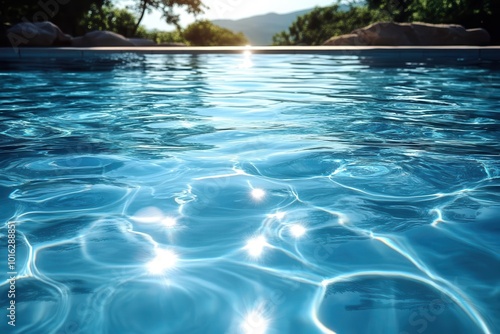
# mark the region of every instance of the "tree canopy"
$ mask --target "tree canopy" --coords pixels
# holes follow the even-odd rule
[[[73,0],[0,0],[0,20],[2,24],[14,24],[25,21],[31,22],[50,21],[59,26],[61,30],[72,35],[80,35],[88,31],[99,29],[104,30],[111,30],[127,36],[136,36],[140,29],[140,24],[145,14],[153,10],[160,11],[167,23],[175,25],[179,28],[179,15],[176,11],[180,9],[195,15],[203,12],[204,6],[201,0],[135,0],[135,5],[132,12],[125,9],[119,9],[114,6],[112,0],[89,0],[85,1]]]
[[[311,12],[297,18],[288,29],[273,36],[273,45],[321,45],[332,36],[350,33],[353,30],[370,24],[377,21],[381,21],[391,19],[385,12],[361,6],[351,6],[347,11],[343,10],[337,5],[326,7],[317,7]]]
[[[102,6],[98,6],[93,3],[88,11],[81,20],[77,34],[83,34],[88,31],[101,30],[113,31],[124,36],[134,36],[144,34],[144,29],[139,29],[136,31],[137,18],[133,13],[126,9],[118,9],[109,2]]]
[[[500,43],[500,25],[498,21],[500,17],[500,0],[442,0],[438,1],[418,0],[366,0],[368,8],[386,11],[391,16],[393,21],[400,22],[412,22],[416,21],[432,23],[453,23],[462,25],[466,28],[476,28],[480,27],[485,29],[489,32],[494,43]]]
[[[183,7],[188,13],[197,14],[203,10],[202,0],[136,0],[136,7],[127,9],[115,7],[112,0],[95,0],[83,1],[61,0],[43,0],[38,3],[31,0],[0,0],[0,18],[3,24],[14,24],[25,21],[31,22],[44,21],[51,21],[60,27],[63,32],[76,36],[83,35],[89,31],[100,30],[112,31],[127,37],[140,37],[150,39],[157,43],[183,43],[195,46],[227,46],[248,44],[246,37],[241,33],[236,33],[213,24],[209,21],[196,21],[183,30],[179,25],[179,15],[174,11],[179,7]],[[160,10],[166,21],[178,27],[175,31],[147,31],[140,23],[145,13],[154,9]]]
[[[183,32],[183,36],[190,45],[197,46],[236,46],[249,44],[243,33],[235,33],[228,29],[215,25],[209,21],[205,20],[201,20],[193,23],[186,28]]]
[[[182,8],[187,11],[187,13],[196,15],[202,13],[205,7],[201,0],[139,0],[136,8],[138,15],[138,19],[135,27],[133,33],[135,33],[139,27],[142,20],[146,12],[151,12],[153,9],[161,12],[167,23],[175,25],[178,28],[180,28],[179,23],[179,14],[175,13],[177,8]]]
[[[60,27],[65,33],[76,34],[81,31],[81,22],[85,15],[90,11],[92,7],[99,8],[109,4],[110,0],[94,0],[82,1],[60,0],[32,1],[34,0],[0,0],[0,20],[2,24],[14,24],[25,21],[32,22],[50,21]]]
[[[337,5],[321,8],[316,8],[311,12],[297,18],[287,30],[276,34],[273,38],[273,45],[296,45],[300,44],[311,45],[320,45],[333,36],[350,33],[352,31],[378,21],[408,22],[445,23],[461,24],[466,28],[484,28],[490,33],[493,43],[500,43],[500,25],[497,21],[500,16],[500,0],[442,0],[438,1],[420,0],[365,0],[366,5],[356,3],[347,10],[343,10]]]

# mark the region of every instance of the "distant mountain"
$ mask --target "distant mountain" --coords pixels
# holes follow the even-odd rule
[[[249,40],[251,45],[271,45],[273,35],[287,29],[295,20],[298,16],[303,15],[313,10],[313,8],[285,14],[272,13],[236,20],[213,20],[212,22],[216,25],[229,29],[235,32],[242,32]]]
[[[272,13],[245,18],[237,20],[213,20],[212,23],[221,27],[229,29],[235,32],[242,32],[249,40],[251,45],[259,46],[272,45],[272,38],[275,34],[288,29],[291,24],[295,21],[297,17],[311,12],[314,8],[303,10],[285,14],[280,14]],[[349,9],[349,5],[342,4],[339,8],[342,11],[346,11]],[[363,4],[363,1],[358,1],[359,5]],[[354,2],[353,5],[357,5]]]

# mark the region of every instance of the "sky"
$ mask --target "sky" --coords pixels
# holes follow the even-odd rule
[[[211,20],[218,19],[237,19],[274,12],[277,13],[287,13],[310,8],[317,6],[327,6],[337,2],[334,0],[205,0],[202,2],[210,8],[203,14],[198,17]],[[142,23],[147,29],[171,30],[174,28],[167,25],[161,17],[160,13],[153,13],[145,16]],[[181,25],[184,27],[194,21],[194,16],[187,15],[181,15]],[[116,4],[123,7],[128,1],[126,0],[121,0]]]

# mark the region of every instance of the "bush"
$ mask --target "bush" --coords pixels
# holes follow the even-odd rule
[[[485,29],[490,33],[493,43],[500,43],[500,24],[497,22],[500,17],[500,0],[442,0],[438,1],[420,0],[367,0],[368,7],[373,9],[382,10],[388,13],[395,22],[412,22],[416,21],[432,23],[450,23],[463,25],[466,28],[476,28],[480,27]]]
[[[330,7],[316,8],[309,13],[298,17],[292,24],[287,31],[280,32],[273,37],[273,45],[321,45],[327,40],[333,36],[350,33],[352,31],[378,21],[386,21],[391,19],[385,12],[375,9],[370,9],[366,7],[353,6],[346,10],[341,10],[337,4]]]
[[[103,30],[112,31],[127,37],[134,37],[134,31],[137,19],[133,13],[125,9],[120,9],[116,8],[110,4],[103,6],[93,5],[82,19],[79,25],[81,30],[80,33],[83,34],[86,32],[97,30]]]
[[[209,21],[205,20],[197,21],[188,26],[183,32],[184,39],[192,46],[239,46],[248,44],[248,40],[243,33],[235,33],[228,29],[215,25]]]
[[[141,27],[138,32],[138,37],[145,38],[153,40],[156,44],[169,43],[182,43],[187,44],[187,42],[184,38],[181,31],[176,30],[174,31],[160,31],[158,30],[146,31]]]

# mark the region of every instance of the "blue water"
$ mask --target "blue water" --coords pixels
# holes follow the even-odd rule
[[[245,55],[157,55],[114,57],[93,60],[2,63],[0,74],[0,215],[2,240],[1,333],[213,333],[220,334],[245,333],[398,333],[500,333],[500,70],[492,68],[414,64],[380,65],[351,56],[277,55]],[[7,239],[9,221],[16,226],[15,298],[9,298]],[[15,328],[7,324],[9,300],[15,300]]]

